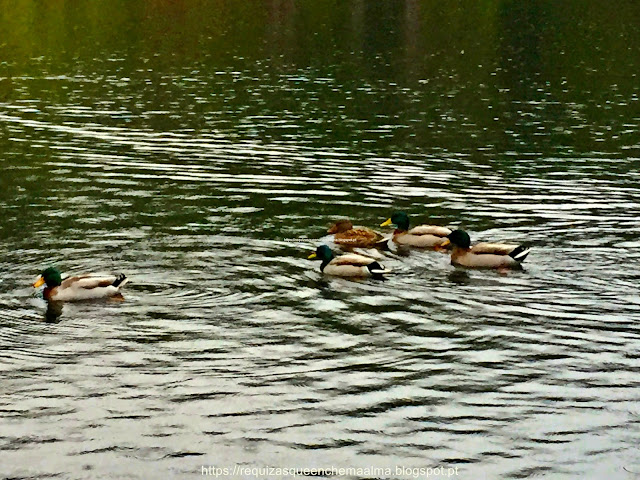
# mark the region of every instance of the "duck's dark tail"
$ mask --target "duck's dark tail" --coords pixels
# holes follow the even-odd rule
[[[125,274],[121,273],[117,275],[116,279],[112,284],[112,286],[117,287],[121,287],[125,285],[129,280],[126,276]]]
[[[389,273],[392,271],[385,269],[384,265],[379,264],[376,260],[367,266],[367,267],[371,273],[374,279],[383,280],[385,279],[384,275]]]
[[[383,238],[375,243],[374,247],[379,249],[383,251],[390,251],[389,242],[392,241],[392,235],[388,235]]]
[[[519,262],[523,262],[525,260],[529,253],[531,249],[531,247],[525,246],[518,246],[511,252],[509,254],[513,259]]]

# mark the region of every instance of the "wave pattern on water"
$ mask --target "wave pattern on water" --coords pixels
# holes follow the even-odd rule
[[[182,476],[200,472],[200,465],[227,463],[311,466],[459,466],[464,475],[508,478],[619,475],[640,471],[636,444],[640,432],[638,387],[640,298],[638,286],[640,194],[635,157],[622,159],[604,152],[560,156],[468,151],[397,149],[387,152],[341,146],[319,148],[306,136],[297,141],[235,138],[224,128],[164,130],[143,127],[150,117],[181,113],[178,107],[137,112],[76,104],[45,110],[28,102],[1,104],[0,122],[7,187],[0,193],[2,258],[0,352],[0,466],[12,465],[12,477],[56,476],[76,479],[95,469],[99,476],[149,478],[149,468]],[[377,226],[397,208],[408,211],[414,223],[427,221],[468,230],[475,241],[495,240],[532,244],[524,272],[505,273],[454,270],[445,254],[427,252],[387,256],[381,261],[398,273],[384,282],[325,278],[307,257],[332,221],[347,214],[360,225]],[[43,267],[57,263],[66,273],[123,271],[132,279],[125,292],[126,301],[67,304],[51,316],[43,299],[28,286]],[[296,119],[269,113],[247,117],[241,127],[294,129]],[[541,111],[553,104],[514,101],[510,106],[539,126]],[[397,125],[363,126],[363,137],[392,136]],[[277,76],[276,84],[309,81],[301,74]],[[133,126],[101,124],[104,118],[136,120]],[[319,77],[316,85],[343,88],[334,78]],[[46,81],[75,82],[79,79],[46,75]],[[39,80],[18,76],[12,80],[21,85]],[[380,86],[361,86],[374,97]],[[408,120],[402,130],[416,129]]]

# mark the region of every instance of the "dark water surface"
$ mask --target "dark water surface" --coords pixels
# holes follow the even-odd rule
[[[402,468],[458,467],[458,478],[640,478],[640,392],[640,220],[640,5],[636,2],[520,2],[226,1],[44,2],[26,1],[4,3],[0,13],[0,271],[0,473],[6,478],[201,478],[202,466]],[[523,272],[456,271],[443,253],[423,252],[383,260],[398,273],[385,282],[325,278],[307,257],[331,221],[346,215],[363,225],[377,226],[395,209],[404,209],[417,221],[466,228],[474,239],[531,243],[534,247]],[[30,283],[50,263],[68,273],[124,271],[130,278],[125,302],[68,304],[54,316]],[[352,471],[351,478],[376,477]]]

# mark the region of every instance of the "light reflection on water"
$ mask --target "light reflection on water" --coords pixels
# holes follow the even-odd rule
[[[3,179],[1,232],[0,351],[3,379],[0,394],[0,471],[14,477],[57,475],[66,478],[200,475],[200,465],[359,466],[458,466],[465,477],[520,478],[548,474],[556,478],[632,478],[640,469],[636,442],[640,432],[638,387],[640,298],[637,294],[640,198],[636,158],[628,158],[606,142],[602,150],[571,154],[551,142],[547,126],[589,130],[595,136],[607,129],[586,114],[592,104],[511,99],[503,89],[491,96],[505,140],[487,141],[481,121],[443,102],[432,112],[428,103],[478,86],[443,74],[411,88],[383,82],[363,81],[305,67],[275,75],[269,62],[176,74],[172,66],[166,76],[179,80],[173,100],[156,104],[136,82],[158,72],[133,71],[120,75],[53,75],[54,66],[41,59],[43,75],[12,76],[19,97],[0,104]],[[332,221],[346,214],[362,225],[377,226],[395,209],[406,209],[414,220],[466,228],[474,239],[530,243],[534,248],[521,273],[455,270],[444,255],[433,251],[387,256],[383,263],[398,273],[384,282],[345,280],[323,276],[307,257]],[[131,279],[124,303],[102,302],[48,306],[29,285],[43,267],[55,263],[67,272],[125,272]],[[247,113],[212,107],[195,115],[182,107],[210,95],[214,86],[221,98],[244,94]],[[634,147],[639,118],[614,116],[612,122],[624,124],[625,146]],[[394,95],[416,108],[382,115]],[[60,100],[42,82],[67,86],[70,92]],[[290,101],[282,92],[294,94],[297,111],[276,108]],[[95,85],[106,89],[108,99],[95,99]],[[181,128],[158,127],[166,116]],[[108,61],[126,70],[126,62],[116,55]],[[371,110],[358,106],[363,97],[371,98]],[[107,68],[89,62],[80,69]],[[477,135],[486,145],[475,149]]]
[[[585,175],[527,176],[506,180],[493,170],[476,169],[466,174],[441,166],[433,176],[429,157],[399,159],[395,170],[379,168],[395,159],[372,157],[364,168],[356,158],[277,148],[278,164],[270,163],[269,146],[235,148],[226,142],[196,148],[174,136],[145,139],[145,155],[94,155],[91,150],[63,148],[22,174],[46,185],[46,196],[30,199],[32,229],[22,238],[5,233],[5,246],[3,310],[3,456],[25,466],[34,453],[51,460],[35,471],[68,472],[108,463],[110,476],[126,471],[143,476],[147,464],[180,474],[193,473],[198,465],[219,463],[222,452],[235,462],[246,462],[247,452],[276,464],[318,462],[314,452],[322,451],[326,464],[373,465],[452,465],[517,476],[538,468],[558,448],[569,448],[587,465],[634,465],[633,450],[638,431],[636,381],[640,300],[633,290],[639,275],[626,265],[638,263],[635,221],[639,194],[633,175],[601,179]],[[385,282],[359,282],[323,277],[305,256],[315,244],[286,243],[285,238],[321,237],[326,224],[346,206],[365,212],[357,222],[374,225],[386,217],[399,197],[419,220],[431,217],[448,226],[463,224],[476,239],[527,241],[535,246],[524,271],[507,274],[454,270],[444,254],[422,251],[384,261],[399,273]],[[131,277],[125,303],[67,304],[54,324],[45,322],[45,304],[27,286],[41,265],[56,262],[68,271],[120,269]],[[115,129],[104,142],[134,142],[135,131],[121,137]],[[229,153],[226,165],[211,157],[221,145]],[[241,162],[252,163],[251,173],[237,173],[232,167]],[[173,149],[181,150],[184,164],[167,157]],[[350,181],[336,184],[343,165]],[[387,187],[409,185],[404,196]],[[561,462],[557,471],[578,468]],[[21,221],[10,213],[7,224]]]

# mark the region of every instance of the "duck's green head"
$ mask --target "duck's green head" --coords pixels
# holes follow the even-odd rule
[[[324,262],[329,262],[333,257],[333,251],[326,245],[322,245],[317,247],[316,251],[309,256],[308,259],[313,259],[318,258]]]
[[[451,244],[458,247],[467,249],[470,248],[471,244],[470,236],[463,230],[457,229],[450,233],[447,238]],[[445,246],[447,244],[443,244],[441,247]]]
[[[33,285],[33,287],[37,288],[45,284],[50,288],[56,287],[62,284],[62,280],[61,273],[57,268],[53,267],[49,267],[42,272],[41,276]]]
[[[409,230],[409,217],[406,212],[401,211],[399,212],[394,212],[392,216],[388,220],[381,224],[381,226],[387,226],[392,224],[396,225],[398,229],[403,230]]]

